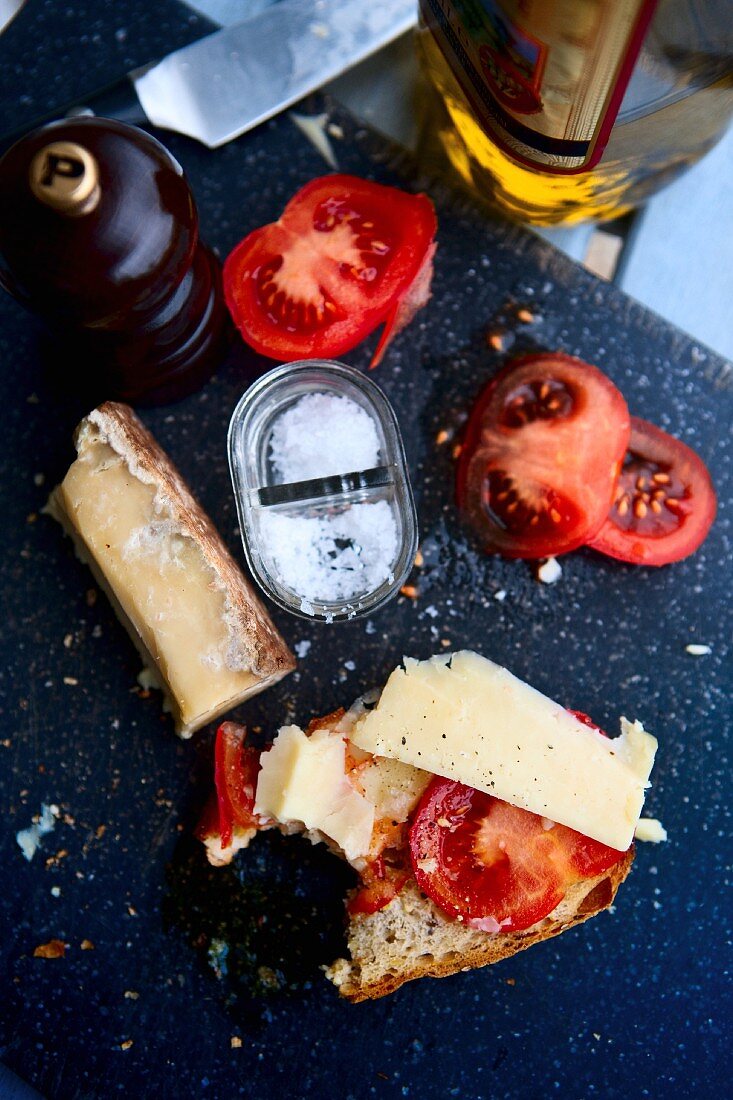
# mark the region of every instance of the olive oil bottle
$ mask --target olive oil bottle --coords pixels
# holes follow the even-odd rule
[[[702,156],[721,137],[733,113],[733,3],[729,0],[421,0],[418,42],[424,67],[438,94],[425,120],[427,142],[438,143],[464,181],[512,217],[542,225],[615,217],[640,204]]]

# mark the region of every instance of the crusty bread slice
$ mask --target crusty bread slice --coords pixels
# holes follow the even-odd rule
[[[80,557],[87,562],[134,641],[156,684],[166,692],[178,733],[184,737],[276,681],[295,668],[295,660],[213,524],[170,459],[129,406],[108,401],[91,412],[79,425],[74,438],[78,455],[62,483],[52,492],[47,509],[73,538]]]
[[[609,871],[573,885],[561,903],[547,917],[525,930],[509,933],[488,933],[476,930],[450,919],[420,891],[414,879],[410,879],[398,896],[383,909],[371,915],[357,914],[350,919],[346,938],[351,959],[337,959],[325,972],[344,998],[354,1003],[389,995],[406,982],[423,977],[441,977],[495,963],[587,920],[612,904],[618,888],[629,872],[634,856],[633,846]]]

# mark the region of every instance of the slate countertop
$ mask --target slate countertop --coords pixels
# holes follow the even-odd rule
[[[382,682],[404,652],[418,657],[465,646],[479,649],[547,693],[615,731],[620,713],[638,717],[659,737],[660,751],[646,812],[662,819],[671,837],[665,846],[640,845],[635,868],[612,913],[491,969],[411,984],[381,1002],[352,1007],[341,1002],[318,968],[342,951],[342,896],[349,874],[328,854],[301,841],[268,836],[228,871],[210,870],[190,832],[210,789],[212,729],[188,744],[177,741],[155,695],[142,699],[135,685],[140,661],[106,601],[41,507],[72,457],[71,432],[85,404],[47,384],[41,364],[41,326],[7,297],[0,298],[0,392],[4,413],[0,468],[5,523],[0,578],[5,624],[0,641],[0,865],[4,872],[0,901],[0,1058],[49,1098],[106,1097],[124,1091],[139,1097],[439,1097],[680,1097],[720,1091],[731,1075],[730,905],[724,892],[730,855],[731,637],[729,579],[732,492],[731,372],[724,362],[528,234],[435,190],[440,229],[433,300],[393,347],[377,375],[401,421],[420,520],[424,566],[415,576],[419,599],[400,598],[371,619],[329,628],[274,614],[290,645],[312,643],[294,675],[241,708],[237,716],[267,733],[286,719],[304,722]],[[558,584],[540,586],[528,564],[485,557],[454,514],[450,447],[435,445],[439,431],[457,432],[473,397],[507,356],[541,347],[560,348],[599,364],[622,389],[633,412],[656,421],[694,446],[711,468],[720,496],[719,518],[697,555],[669,569],[640,571],[582,551],[564,558]],[[186,140],[159,134],[184,166],[198,201],[203,235],[223,255],[246,231],[277,216],[289,195],[324,168],[319,156],[285,116],[213,154]],[[268,365],[237,346],[205,389],[180,404],[143,413],[241,560],[224,450],[228,419],[246,384]],[[419,187],[395,152],[330,104],[325,105],[345,136],[334,143],[342,170]],[[25,861],[15,838],[44,804],[59,807],[55,826],[32,861]],[[34,959],[33,948],[55,937],[69,944],[64,959]],[[505,351],[486,346],[488,332],[501,332]],[[688,643],[708,643],[710,655],[693,658]],[[365,368],[369,346],[345,358]]]

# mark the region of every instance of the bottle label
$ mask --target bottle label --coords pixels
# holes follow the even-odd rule
[[[420,0],[422,15],[472,107],[477,120],[491,140],[524,165],[550,173],[573,174],[590,170],[601,159],[657,0]]]

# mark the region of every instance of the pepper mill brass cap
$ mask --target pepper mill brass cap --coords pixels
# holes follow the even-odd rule
[[[32,159],[29,170],[29,181],[32,192],[39,201],[67,216],[79,216],[91,212],[97,205],[100,195],[98,164],[92,154],[82,146],[74,142],[58,141],[49,144],[38,151]]]

